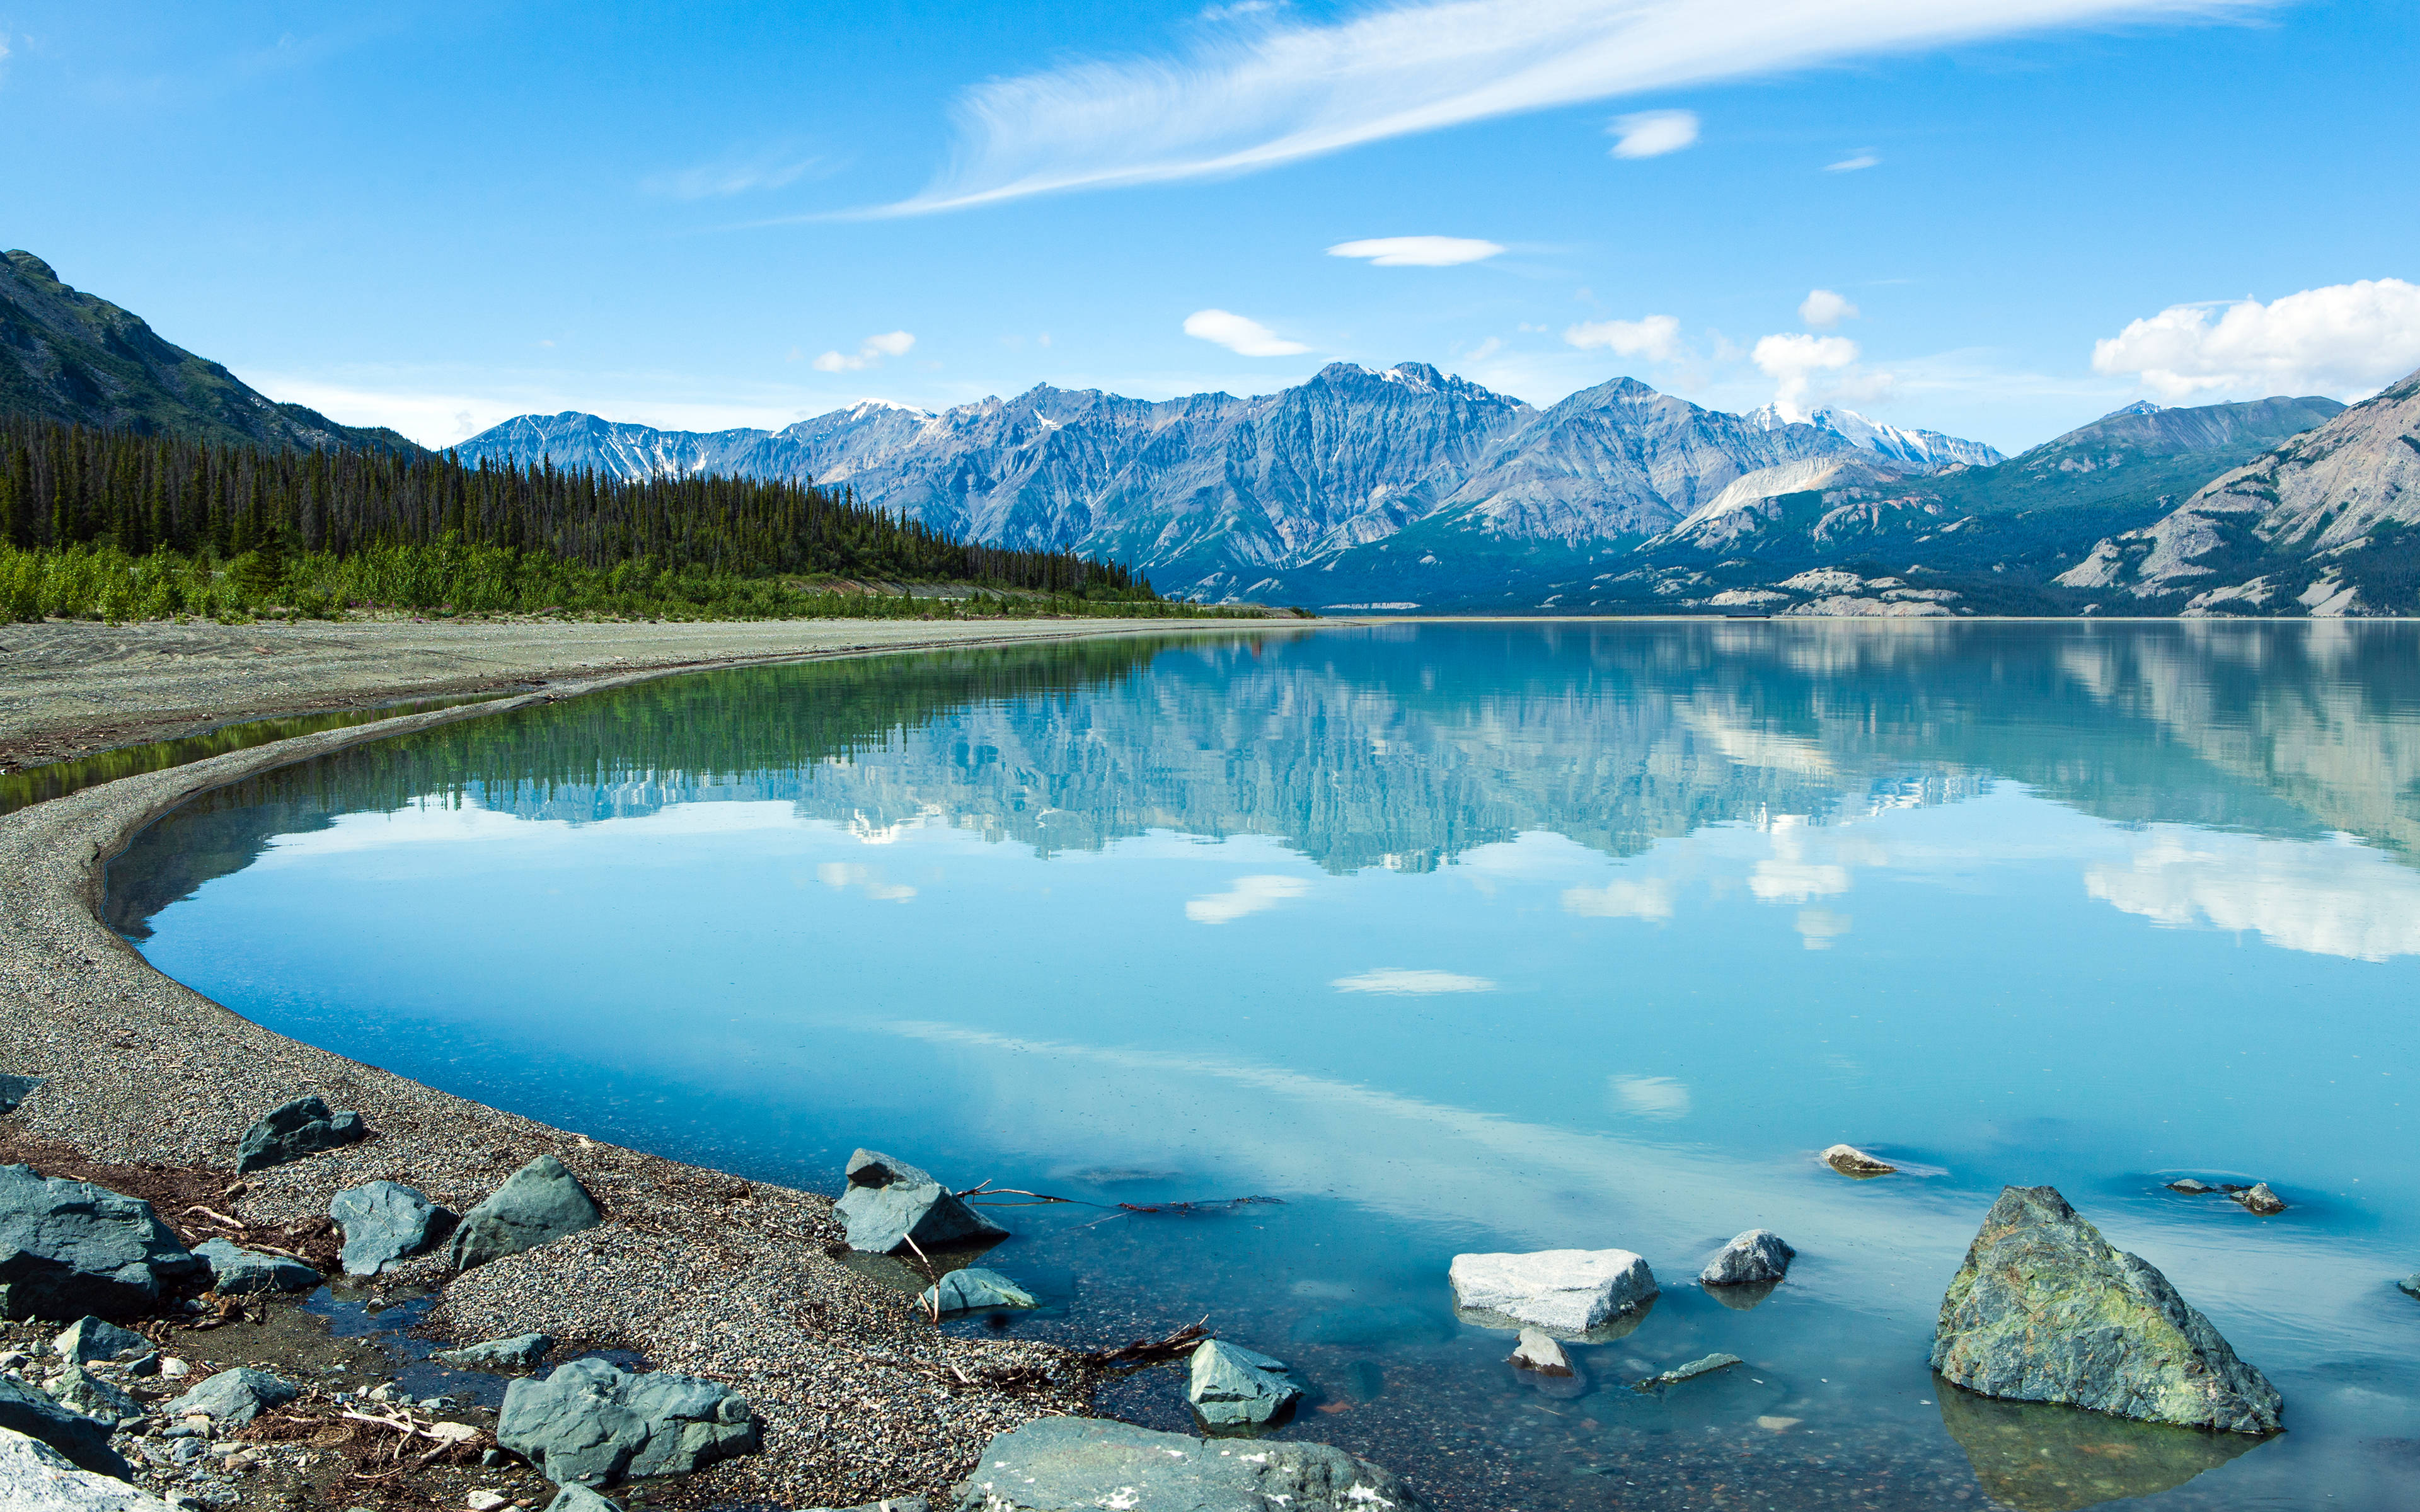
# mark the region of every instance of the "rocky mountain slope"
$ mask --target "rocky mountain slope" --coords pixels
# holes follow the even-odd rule
[[[1921,471],[1956,466],[1989,467],[2005,460],[2005,455],[1986,443],[1952,437],[1932,430],[1902,428],[1835,407],[1821,407],[1807,416],[1807,424],[1838,436],[1864,450]],[[1790,423],[1776,407],[1769,405],[1750,412],[1746,418],[1766,428],[1778,428]]]
[[[49,421],[147,433],[176,433],[220,442],[320,448],[340,446],[412,453],[421,449],[392,429],[344,426],[303,406],[273,402],[219,365],[160,338],[141,318],[104,300],[68,286],[41,258],[19,249],[0,256],[0,410]]]
[[[2420,601],[2420,372],[2213,480],[2153,524],[2102,539],[2086,560],[2058,576],[2059,585],[2085,593],[2106,591],[2109,611],[2152,608],[2189,613],[2306,612],[2321,617],[2367,612],[2412,612]]]

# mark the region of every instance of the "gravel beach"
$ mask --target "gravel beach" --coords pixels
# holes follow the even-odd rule
[[[436,1256],[410,1262],[377,1283],[395,1298],[443,1287],[428,1326],[459,1342],[543,1331],[566,1348],[634,1350],[647,1365],[729,1381],[755,1406],[765,1449],[653,1489],[656,1504],[814,1507],[944,1491],[994,1433],[1041,1416],[1082,1412],[1094,1383],[1082,1359],[1054,1346],[942,1336],[906,1294],[846,1266],[828,1199],[622,1149],[473,1103],[271,1033],[161,975],[96,918],[100,866],[148,820],[196,792],[341,747],[537,700],[573,696],[685,668],[810,656],[1193,628],[1183,621],[634,625],[13,626],[0,632],[0,746],[70,753],[271,712],[544,681],[542,691],[311,734],[85,789],[0,819],[0,1071],[49,1078],[0,1128],[0,1159],[85,1168],[192,1198],[223,1216],[304,1245],[337,1191],[378,1178],[403,1181],[458,1212],[474,1205],[527,1160],[552,1152],[589,1188],[607,1214],[606,1225],[450,1278]],[[461,1505],[467,1489],[499,1485],[514,1498],[551,1494],[530,1471],[480,1470],[474,1461],[373,1485],[238,1476],[221,1504]],[[373,1138],[236,1180],[235,1142],[265,1110],[310,1092],[367,1119]],[[361,1367],[358,1342],[313,1351],[289,1305],[266,1316],[219,1333],[159,1331],[199,1368],[263,1360],[338,1377]],[[199,1219],[163,1210],[191,1236]],[[1194,622],[1214,634],[1245,626]]]

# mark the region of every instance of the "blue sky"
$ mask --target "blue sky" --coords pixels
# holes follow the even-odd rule
[[[2403,0],[1373,0],[1370,3],[749,6],[391,6],[35,4],[0,0],[0,236],[272,393],[443,444],[516,412],[571,408],[671,426],[775,425],[869,395],[935,408],[1046,382],[1145,395],[1281,388],[1331,361],[1426,361],[1539,404],[1622,373],[1720,409],[1826,401],[2019,449],[2145,394],[2189,403],[2277,392],[2366,393],[2420,363],[2420,166],[2408,111],[2420,72],[2420,8]],[[1387,266],[1328,248],[1396,237],[1451,239],[1502,249],[1449,266]],[[1415,259],[1481,252],[1415,242]]]

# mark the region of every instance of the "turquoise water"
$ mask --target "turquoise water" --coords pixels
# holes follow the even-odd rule
[[[966,1187],[985,1179],[1099,1205],[999,1209],[1016,1235],[985,1261],[1037,1288],[1050,1306],[1000,1325],[1092,1347],[1194,1321],[1295,1364],[1314,1396],[1289,1433],[1342,1443],[1398,1468],[1450,1508],[2083,1506],[2123,1493],[2157,1508],[2409,1506],[2420,1464],[2420,1306],[2392,1284],[2420,1267],[2420,1149],[2410,1111],[2420,952],[2420,629],[2399,625],[1769,624],[1346,626],[710,672],[473,721],[295,766],[206,797],[146,832],[110,873],[115,919],[161,968],[282,1032],[598,1137],[831,1192],[852,1146],[884,1148]],[[2288,1433],[2262,1443],[2126,1428],[2084,1413],[1944,1397],[1925,1366],[1933,1310],[2001,1183],[2054,1183],[2116,1242],[2150,1259],[2286,1394]],[[1511,1339],[1455,1319],[1444,1274],[1458,1251],[1612,1246],[1642,1252],[1667,1290],[1635,1334],[1577,1350],[1586,1393],[1543,1396],[1502,1365]],[[1724,1307],[1690,1279],[1730,1234],[1761,1225],[1801,1251],[1788,1283],[1751,1311]],[[1162,1427],[1186,1423],[1179,1377],[1153,1371],[1118,1384],[1105,1404]],[[2163,1189],[2178,1175],[2271,1183],[2293,1206],[2273,1218]],[[1719,1348],[1748,1365],[1656,1397],[1625,1383]],[[1904,1175],[1853,1183],[1815,1159],[1837,1140],[1892,1157]],[[1253,1196],[1281,1200],[1188,1214],[1123,1212],[1114,1204]]]

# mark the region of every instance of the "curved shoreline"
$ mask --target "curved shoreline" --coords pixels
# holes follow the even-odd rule
[[[23,1134],[70,1146],[94,1162],[232,1168],[235,1140],[268,1107],[313,1091],[366,1118],[377,1138],[247,1177],[240,1217],[286,1226],[321,1218],[334,1193],[373,1179],[402,1180],[458,1211],[475,1204],[523,1162],[551,1152],[579,1175],[609,1214],[606,1226],[451,1278],[434,1255],[381,1277],[380,1288],[444,1287],[433,1322],[463,1340],[536,1331],[576,1347],[636,1350],[651,1366],[729,1381],[755,1404],[766,1432],[763,1454],[722,1462],[672,1489],[675,1501],[745,1500],[825,1507],[943,1490],[969,1470],[991,1435],[1037,1417],[1084,1412],[1092,1382],[1078,1359],[1057,1346],[941,1335],[905,1295],[844,1267],[826,1249],[841,1240],[825,1198],[600,1143],[453,1095],[271,1032],[161,973],[100,919],[104,867],[147,824],[202,792],[356,745],[700,670],[1189,630],[1189,624],[1112,622],[1048,631],[742,656],[559,683],[533,692],[307,734],[91,787],[0,817],[0,1070],[50,1078],[8,1119]],[[1220,623],[1200,628],[1228,635],[1251,628]]]

